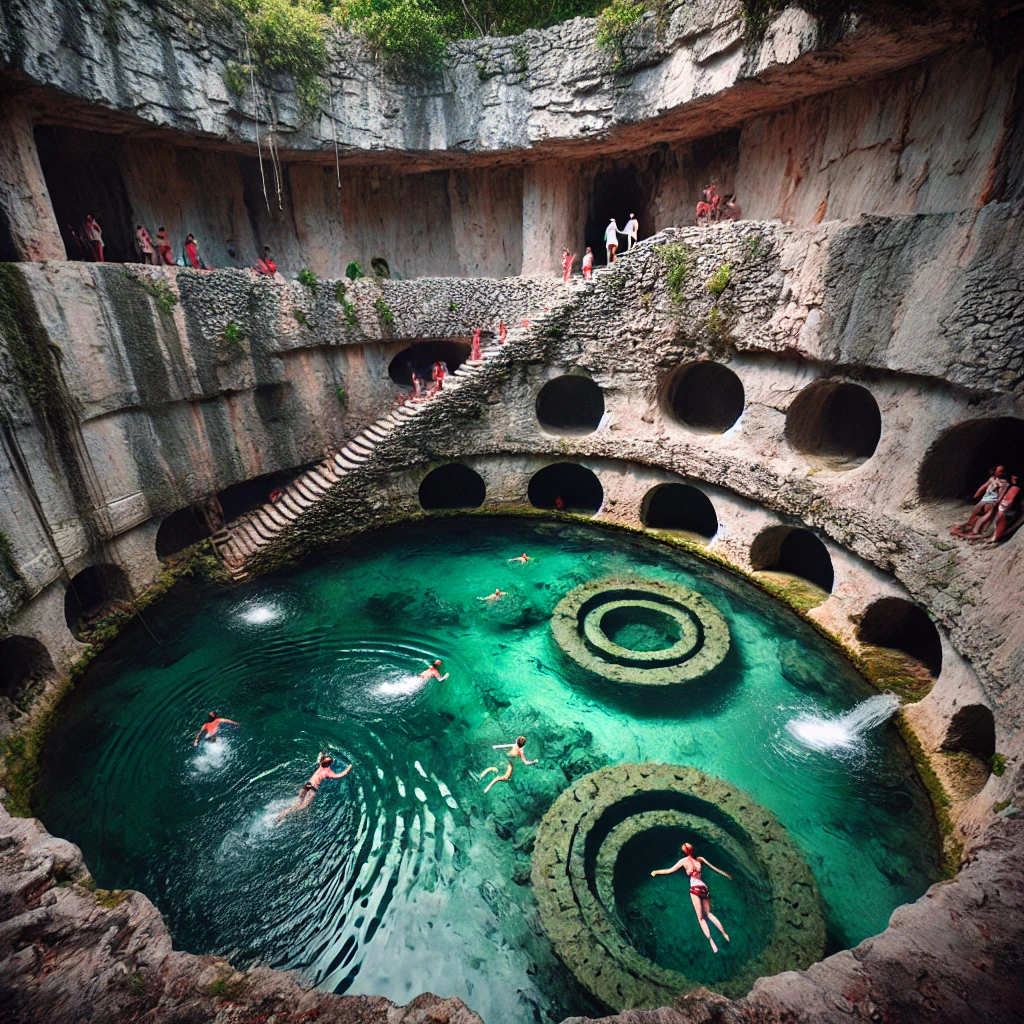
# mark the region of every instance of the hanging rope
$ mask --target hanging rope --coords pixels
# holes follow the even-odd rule
[[[330,76],[330,113],[332,128],[332,133],[336,163],[337,184],[337,188],[341,190],[340,163],[336,124],[334,109],[334,87],[333,76]]]
[[[247,63],[249,68],[254,107],[255,108],[254,117],[256,140],[263,193],[269,213],[270,207],[267,191],[259,132],[259,98],[257,93],[253,66],[251,56],[248,34],[246,30],[245,35]]]

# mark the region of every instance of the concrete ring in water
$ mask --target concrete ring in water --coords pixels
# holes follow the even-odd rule
[[[733,998],[746,994],[758,977],[807,967],[822,957],[825,946],[825,928],[817,887],[806,863],[777,819],[738,788],[690,767],[647,763],[611,766],[585,776],[560,795],[539,825],[533,854],[532,881],[542,923],[558,955],[583,986],[614,1011],[670,1005],[677,995],[702,984]],[[698,852],[712,849],[731,866],[744,900],[756,909],[760,923],[747,945],[748,955],[725,980],[709,981],[654,962],[635,947],[618,905],[617,880],[625,864],[656,830],[668,828],[691,835]],[[688,903],[671,909],[673,915],[694,914]]]
[[[725,618],[704,596],[681,585],[633,576],[603,578],[576,587],[559,602],[552,616],[552,630],[557,643],[574,662],[587,671],[617,683],[640,686],[682,684],[708,674],[724,660],[730,648],[730,636]]]

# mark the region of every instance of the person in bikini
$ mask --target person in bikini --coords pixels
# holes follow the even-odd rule
[[[702,866],[706,866],[727,878],[732,879],[731,875],[713,865],[703,857],[695,857],[693,845],[685,842],[682,846],[683,857],[670,868],[651,871],[652,876],[672,874],[683,869],[690,879],[690,897],[702,931],[710,943],[713,952],[717,954],[718,948],[710,935],[709,920],[719,930],[727,942],[732,941],[719,921],[710,911],[710,897],[708,888],[701,878]]]
[[[424,679],[435,678],[441,681],[445,681],[449,676],[448,672],[441,676],[440,669],[443,664],[442,659],[437,659],[424,671],[419,674],[419,678]]]
[[[504,775],[497,775],[500,769],[496,767],[489,767],[482,772],[478,778],[482,781],[489,773],[494,773],[496,777],[484,788],[485,795],[492,786],[499,782],[508,782],[512,776],[515,759],[519,759],[527,766],[538,764],[536,759],[531,761],[526,759],[523,749],[527,741],[525,736],[519,736],[514,744],[508,744],[492,745],[492,749],[508,751],[509,762]]]
[[[337,773],[330,767],[334,763],[332,757],[325,755],[321,755],[318,766],[307,782],[301,787],[294,802],[276,815],[276,819],[279,821],[292,812],[303,809],[311,803],[317,792],[322,781],[326,778],[340,779],[346,776],[352,769],[351,763],[343,772]]]
[[[525,564],[534,560],[525,553],[517,557],[511,558],[507,561],[510,563],[516,563]]]
[[[208,720],[202,726],[194,741],[194,747],[197,747],[201,739],[207,742],[216,742],[216,737],[221,725],[228,725],[237,726],[240,724],[235,721],[217,716],[215,712],[212,711],[208,713]]]

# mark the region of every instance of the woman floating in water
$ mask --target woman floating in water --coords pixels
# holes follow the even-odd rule
[[[681,848],[685,856],[669,869],[659,869],[651,872],[652,876],[671,874],[683,869],[689,877],[691,900],[701,928],[710,943],[713,952],[717,954],[718,948],[710,935],[709,920],[719,930],[727,942],[732,941],[719,921],[710,911],[710,897],[708,888],[701,878],[702,864],[731,880],[733,876],[714,866],[703,857],[694,857],[694,847],[689,843],[684,843]]]
[[[518,563],[525,564],[534,560],[525,553],[517,557],[512,558],[508,559],[508,563]]]
[[[328,778],[340,779],[346,776],[352,769],[351,763],[342,773],[337,773],[330,767],[333,763],[333,758],[323,754],[319,760],[319,765],[310,778],[300,789],[295,801],[275,816],[279,821],[292,812],[306,808],[313,800],[323,779]]]
[[[493,602],[497,601],[506,596],[506,592],[502,592],[500,588],[496,588],[495,592],[486,596],[477,598],[478,601]]]
[[[498,775],[499,767],[490,767],[484,770],[479,777],[481,781],[490,773],[495,773],[496,777],[484,788],[485,795],[496,782],[508,782],[512,776],[514,763],[517,758],[522,760],[525,766],[533,765],[538,763],[536,759],[531,761],[526,760],[523,749],[527,740],[525,736],[519,736],[514,744],[493,745],[492,750],[504,749],[508,751],[509,762],[504,775]]]

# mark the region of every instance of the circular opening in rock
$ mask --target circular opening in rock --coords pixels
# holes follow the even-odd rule
[[[0,696],[6,697],[19,705],[27,703],[38,689],[36,685],[56,673],[49,651],[42,642],[32,637],[14,635],[0,641]]]
[[[834,570],[828,550],[822,541],[813,533],[806,529],[783,526],[775,526],[765,530],[755,538],[750,551],[751,566],[756,570],[773,571],[790,575],[808,581],[827,593],[831,593],[834,581]]]
[[[160,523],[155,542],[156,554],[159,559],[166,559],[210,536],[212,532],[203,511],[200,506],[188,506],[169,515]]]
[[[471,352],[471,343],[467,340],[437,340],[416,342],[398,353],[391,361],[388,367],[388,375],[392,381],[402,387],[411,388],[413,371],[424,381],[430,382],[433,364],[439,361],[447,363],[449,372],[454,372],[468,359]]]
[[[991,759],[996,750],[996,742],[994,716],[988,707],[978,704],[970,704],[958,709],[951,720],[941,747],[945,751],[960,751],[968,753],[986,763]]]
[[[566,375],[548,381],[539,392],[536,402],[536,414],[541,427],[549,433],[566,436],[587,434],[597,430],[604,413],[604,398],[600,387],[588,377],[580,375]]]
[[[938,629],[925,611],[914,603],[900,598],[890,597],[875,601],[865,612],[860,623],[857,635],[861,643],[898,650],[916,660],[926,667],[933,677],[938,678],[942,665],[942,645]]]
[[[1007,473],[1024,478],[1024,420],[1010,417],[966,421],[945,431],[928,449],[918,473],[918,494],[925,502],[971,502],[977,489],[986,481],[994,467],[1002,465]]]
[[[642,504],[641,518],[644,525],[650,528],[691,532],[705,538],[712,538],[718,531],[718,520],[714,505],[704,492],[694,486],[676,483],[658,485],[646,494]]]
[[[528,484],[528,499],[531,505],[537,508],[592,514],[599,510],[604,500],[603,488],[596,475],[590,470],[576,463],[562,462],[550,465],[536,472]]]
[[[422,509],[430,510],[478,508],[483,504],[486,497],[486,485],[481,476],[474,470],[459,463],[450,463],[432,470],[422,481],[419,488],[419,499]]]
[[[827,464],[837,469],[850,469],[862,464],[873,455],[881,434],[881,415],[876,400],[869,390],[859,385],[841,381],[819,381],[803,389],[791,404],[786,417],[786,438],[790,445],[800,452],[818,457]]]
[[[647,652],[667,649],[678,643],[682,636],[682,630],[677,620],[665,613],[649,607],[635,606],[611,609],[600,618],[600,629],[613,644],[635,651]]]
[[[704,432],[723,433],[733,426],[743,412],[745,400],[743,385],[736,373],[721,363],[707,360],[687,364],[678,368],[670,378],[666,392],[666,409],[670,416],[691,429]]]
[[[123,569],[113,564],[99,564],[85,568],[72,578],[65,592],[64,606],[67,626],[77,636],[80,629],[110,612],[117,603],[130,600],[131,592],[127,577]]]

